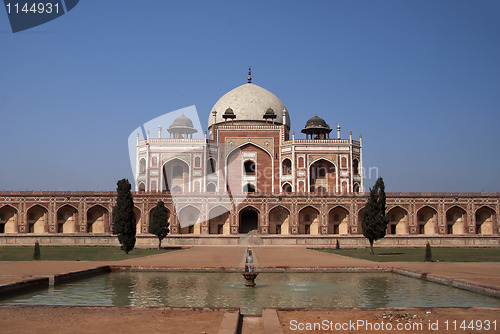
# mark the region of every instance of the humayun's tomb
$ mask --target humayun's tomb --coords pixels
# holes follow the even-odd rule
[[[224,94],[208,113],[208,130],[203,138],[192,138],[197,131],[188,116],[180,115],[170,124],[158,124],[158,137],[137,138],[134,203],[137,222],[137,246],[156,245],[155,237],[147,233],[152,210],[161,199],[170,213],[170,235],[164,241],[165,245],[221,244],[234,245],[251,242],[266,245],[292,244],[315,245],[334,245],[337,239],[344,245],[365,245],[368,241],[361,235],[361,216],[368,196],[364,179],[362,138],[341,138],[340,126],[333,130],[325,120],[315,115],[306,122],[300,138],[290,130],[290,115],[281,100],[269,91],[253,83],[249,75],[248,82]],[[423,245],[428,241],[435,245],[478,246],[500,246],[500,193],[387,193],[387,209],[390,220],[386,237],[378,242],[383,245]],[[35,239],[47,244],[118,244],[117,238],[111,234],[111,212],[116,200],[116,192],[12,192],[0,192],[0,244],[33,244]]]

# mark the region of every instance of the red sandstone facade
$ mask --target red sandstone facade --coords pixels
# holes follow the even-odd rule
[[[209,117],[208,131],[203,138],[192,138],[197,131],[190,119],[183,115],[174,120],[172,124],[159,124],[158,138],[147,138],[137,141],[134,203],[138,235],[147,235],[152,210],[160,199],[164,201],[170,213],[171,236],[243,235],[255,229],[260,236],[276,235],[285,238],[312,236],[357,236],[361,234],[361,216],[368,195],[363,192],[363,162],[361,135],[359,141],[340,138],[340,125],[334,138],[330,138],[331,127],[318,116],[311,117],[302,131],[307,139],[296,139],[294,132],[290,137],[290,117],[282,102],[270,92],[254,84],[249,83],[236,88],[225,95],[216,103]],[[110,214],[115,203],[115,192],[0,192],[0,235],[52,235],[111,236]],[[389,193],[387,198],[388,214],[390,219],[387,234],[403,236],[486,235],[499,239],[500,193]],[[161,127],[168,126],[169,138],[162,138]]]
[[[151,211],[159,200],[163,200],[169,210],[172,234],[182,234],[177,218],[187,211],[193,211],[199,216],[195,218],[200,227],[200,234],[217,234],[221,231],[213,227],[220,223],[219,214],[209,219],[212,211],[229,212],[228,217],[231,234],[238,234],[243,226],[240,223],[246,211],[251,210],[257,212],[258,231],[262,234],[277,234],[276,226],[288,223],[290,237],[312,233],[311,224],[317,223],[319,235],[355,235],[361,233],[361,215],[367,198],[367,194],[343,195],[324,195],[296,194],[272,197],[257,195],[247,195],[237,207],[232,207],[231,201],[220,201],[217,195],[211,197],[190,195],[181,195],[176,199],[181,210],[177,210],[169,193],[143,193],[134,193],[135,212],[137,220],[137,234],[147,234]],[[20,234],[51,235],[80,233],[98,235],[111,233],[110,213],[117,197],[114,192],[0,192],[0,233],[5,234]],[[499,235],[498,213],[500,209],[500,193],[388,193],[387,203],[390,220],[387,235],[445,235],[449,234],[470,235]],[[202,210],[198,211],[200,201]]]

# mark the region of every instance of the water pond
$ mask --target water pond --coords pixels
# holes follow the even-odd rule
[[[0,300],[0,304],[57,305],[112,306],[136,306],[144,307],[159,306],[182,307],[239,307],[243,314],[258,314],[263,307],[323,308],[344,307],[500,307],[500,298],[486,296],[426,281],[390,273],[260,273],[256,280],[257,286],[245,288],[243,276],[239,273],[150,272],[113,272],[90,278],[61,285]]]

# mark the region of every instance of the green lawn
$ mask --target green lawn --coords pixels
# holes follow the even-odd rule
[[[41,255],[41,260],[62,261],[112,261],[129,259],[164,253],[171,251],[176,249],[134,249],[127,254],[121,250],[119,246],[113,247],[87,246],[46,246],[40,245]],[[5,247],[0,247],[0,261],[29,261],[33,259],[34,247],[9,246]]]
[[[311,248],[318,251],[341,255],[351,257],[381,262],[423,262],[425,254],[425,247],[419,248],[380,248],[374,247],[374,255],[369,255],[369,248],[359,249],[347,249],[321,248]],[[433,262],[439,261],[440,262],[500,262],[500,248],[442,248],[432,247],[432,258]]]

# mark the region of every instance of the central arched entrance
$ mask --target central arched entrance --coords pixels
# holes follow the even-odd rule
[[[253,208],[249,207],[244,209],[240,212],[239,219],[239,233],[249,233],[249,232],[254,230],[258,230],[258,226],[259,214],[257,210]]]
[[[165,164],[162,169],[162,173],[163,185],[162,187],[163,191],[178,192],[188,192],[190,191],[189,187],[190,169],[189,165],[185,162],[177,158],[174,158]]]

